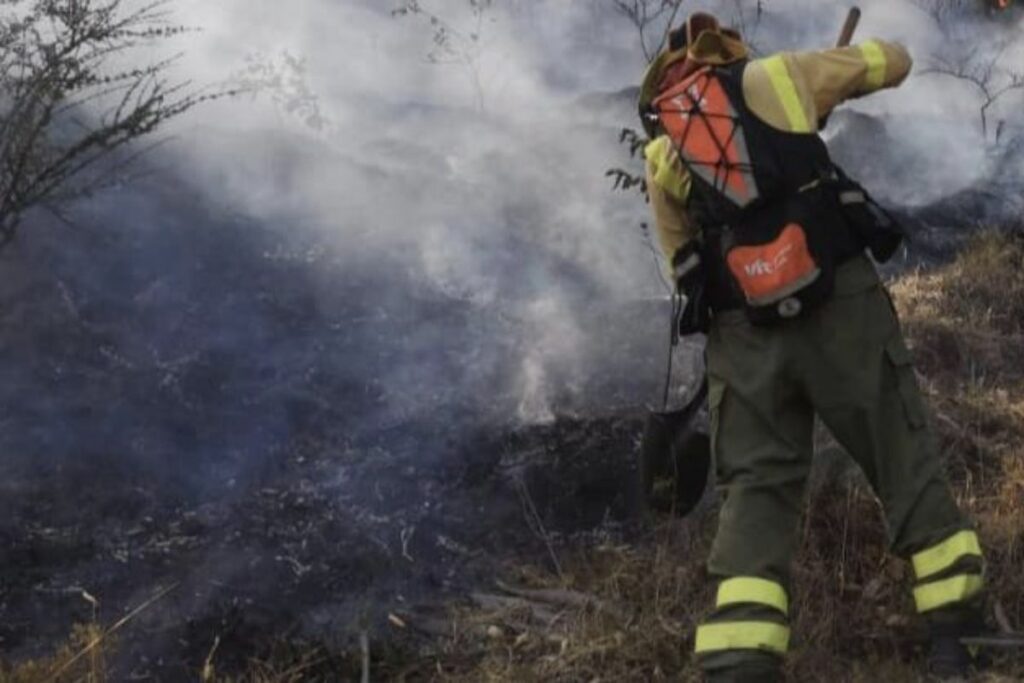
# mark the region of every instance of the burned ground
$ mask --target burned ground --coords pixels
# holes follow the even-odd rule
[[[171,595],[137,620],[121,639],[117,669],[172,680],[194,676],[215,638],[221,639],[219,664],[229,671],[244,668],[250,657],[270,650],[282,639],[313,642],[344,637],[366,627],[377,637],[391,611],[441,604],[492,580],[502,562],[527,561],[545,552],[528,520],[540,521],[551,539],[626,517],[629,491],[616,491],[636,430],[635,422],[610,420],[566,424],[507,438],[482,437],[454,447],[444,468],[424,467],[415,449],[404,453],[299,443],[255,486],[224,501],[171,505],[155,483],[124,482],[117,472],[105,473],[103,488],[87,486],[98,472],[61,474],[62,481],[80,476],[79,490],[54,497],[50,476],[36,481],[33,489],[15,480],[18,504],[5,523],[4,650],[24,657],[41,654],[66,637],[69,624],[91,622],[94,612],[83,591],[99,597],[101,620],[121,616],[116,606],[135,606],[162,587],[177,585]],[[539,469],[524,453],[540,447],[537,458],[552,451],[574,454]],[[527,495],[537,501],[537,518],[524,511]]]

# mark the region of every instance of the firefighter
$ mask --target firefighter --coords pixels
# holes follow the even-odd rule
[[[753,60],[739,33],[722,27],[713,16],[697,12],[671,34],[669,45],[650,66],[641,89],[641,113],[652,142],[646,148],[648,191],[661,247],[683,288],[699,286],[706,319],[711,435],[717,482],[723,502],[707,570],[718,581],[715,605],[695,634],[695,653],[709,681],[778,681],[790,640],[790,563],[798,541],[796,533],[812,458],[812,429],[816,413],[863,470],[883,506],[893,552],[910,561],[915,577],[913,601],[930,626],[929,670],[938,678],[962,675],[973,662],[959,638],[979,627],[983,559],[977,536],[951,496],[907,348],[892,303],[865,248],[867,239],[831,193],[835,176],[818,133],[822,121],[841,102],[901,84],[912,65],[903,46],[879,40],[816,52],[785,52]],[[784,246],[748,245],[760,257],[736,271],[734,240],[742,238],[746,223],[761,223],[754,234],[779,217],[764,220],[762,207],[783,203],[802,212],[802,196],[817,195],[818,206],[803,223],[820,223],[816,231],[790,223],[774,239]],[[792,266],[783,264],[796,248],[809,259],[779,298],[757,299],[763,293],[742,280]],[[716,73],[736,118],[736,131],[717,141],[700,139],[727,124],[702,113],[715,94],[696,85]],[[682,101],[690,96],[670,132],[667,103]],[[822,282],[831,269],[830,282],[804,297],[804,281]],[[717,148],[732,161],[712,162],[699,156]],[[725,215],[732,223],[718,226]]]

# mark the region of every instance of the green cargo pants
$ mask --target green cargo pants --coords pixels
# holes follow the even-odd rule
[[[738,310],[727,312],[715,318],[707,342],[712,441],[718,486],[724,500],[708,568],[720,581],[714,611],[696,633],[696,651],[705,670],[773,667],[789,645],[789,565],[797,544],[797,530],[812,459],[812,432],[816,413],[860,466],[883,505],[894,553],[912,560],[917,581],[914,595],[918,611],[935,617],[966,603],[981,591],[981,555],[977,538],[950,493],[907,350],[892,304],[869,259],[859,256],[838,269],[835,295],[828,303],[796,320],[774,327],[753,327]]]

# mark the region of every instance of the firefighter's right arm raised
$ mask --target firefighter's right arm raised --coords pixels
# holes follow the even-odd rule
[[[898,85],[907,77],[913,62],[904,47],[897,43],[878,40],[869,40],[854,46],[807,52],[784,52],[751,62],[744,76],[744,92],[747,103],[758,116],[775,128],[801,133],[817,132],[817,122],[826,117],[838,105],[846,100]]]
[[[911,71],[912,60],[906,49],[898,43],[876,40],[869,40],[857,45],[814,52],[796,53],[792,56],[793,62],[813,96],[819,118],[827,116],[835,106],[849,99],[900,85]]]

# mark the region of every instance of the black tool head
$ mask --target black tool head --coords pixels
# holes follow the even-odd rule
[[[647,504],[651,509],[683,516],[692,511],[700,501],[705,490],[711,462],[710,440],[708,435],[691,429],[692,411],[684,409],[665,413],[649,413],[641,443],[639,470],[642,488]]]

